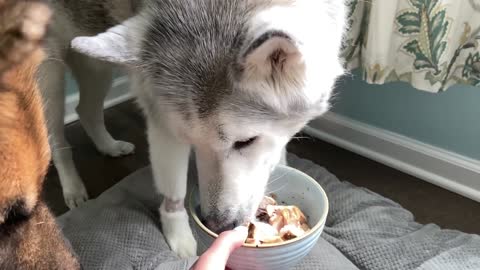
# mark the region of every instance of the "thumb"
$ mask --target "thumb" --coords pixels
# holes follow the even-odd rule
[[[242,245],[247,237],[248,231],[246,227],[242,226],[230,231],[226,231],[220,234],[209,249],[205,253],[200,256],[195,265],[195,270],[201,270],[205,269],[212,270],[224,270],[227,262],[230,255],[234,250]]]

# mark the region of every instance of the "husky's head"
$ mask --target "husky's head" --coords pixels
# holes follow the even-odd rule
[[[310,120],[328,110],[331,91],[336,79],[344,71],[338,58],[344,25],[344,3],[332,0],[273,0],[258,1],[236,0],[209,0],[189,1],[156,1],[143,12],[115,29],[115,50],[105,53],[99,47],[76,45],[77,49],[107,60],[132,64],[136,66],[136,76],[142,90],[137,89],[139,101],[149,115],[162,120],[176,136],[192,146],[195,152],[198,171],[202,213],[212,229],[219,230],[241,223],[253,216],[264,193],[269,175],[279,161],[286,143]],[[127,32],[131,42],[124,46],[117,38]],[[107,36],[101,42],[109,42]]]

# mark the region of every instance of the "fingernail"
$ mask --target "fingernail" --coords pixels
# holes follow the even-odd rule
[[[245,226],[239,226],[235,228],[234,227],[234,231],[240,232],[244,234],[248,234],[248,228]]]

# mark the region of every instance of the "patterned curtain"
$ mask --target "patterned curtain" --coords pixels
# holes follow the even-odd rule
[[[455,84],[466,84],[480,87],[480,0],[350,0],[349,24],[350,28],[343,50],[343,55],[346,60],[346,64],[349,69],[360,67],[364,70],[364,78],[368,83],[381,84],[391,81],[405,81],[411,83],[415,88],[432,92],[442,91]]]

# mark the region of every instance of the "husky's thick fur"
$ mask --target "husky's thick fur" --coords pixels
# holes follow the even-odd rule
[[[335,0],[201,0],[125,1],[115,0],[93,1],[88,0],[66,1],[54,1],[58,14],[57,38],[52,40],[51,46],[65,49],[64,55],[53,55],[53,58],[68,59],[70,55],[80,56],[67,48],[73,37],[72,45],[76,50],[103,61],[123,64],[131,69],[132,89],[147,118],[151,160],[156,188],[166,197],[160,208],[163,231],[172,249],[182,256],[193,255],[197,247],[188,224],[188,217],[183,205],[186,191],[186,176],[190,151],[194,149],[198,169],[202,214],[211,228],[218,231],[240,224],[252,217],[263,195],[270,172],[282,158],[286,142],[310,120],[328,110],[331,91],[337,77],[343,73],[342,64],[338,57],[345,25],[345,2]],[[100,101],[80,101],[79,110],[81,120],[99,148],[118,149],[113,139],[97,140],[108,135],[103,127]],[[84,90],[90,92],[98,98],[103,97],[109,82],[103,78],[108,73],[101,65],[91,65],[90,75],[78,70],[86,79]],[[47,83],[56,91],[62,90],[62,76],[58,75],[57,81]],[[64,181],[70,177],[70,181],[64,189],[78,185],[77,176],[65,174]],[[58,154],[57,162],[71,163],[71,156]],[[53,60],[49,70],[64,71],[63,66]],[[52,97],[63,103],[63,96],[56,94]],[[122,16],[129,19],[115,26],[115,20],[122,20]],[[94,105],[92,113],[86,110]]]
[[[65,244],[52,215],[40,198],[43,182],[50,160],[50,150],[48,145],[46,128],[43,116],[42,103],[36,82],[36,71],[44,56],[39,45],[45,33],[48,20],[51,14],[47,6],[37,1],[12,0],[6,1],[0,0],[0,165],[0,269],[80,269],[79,265],[75,257]]]

